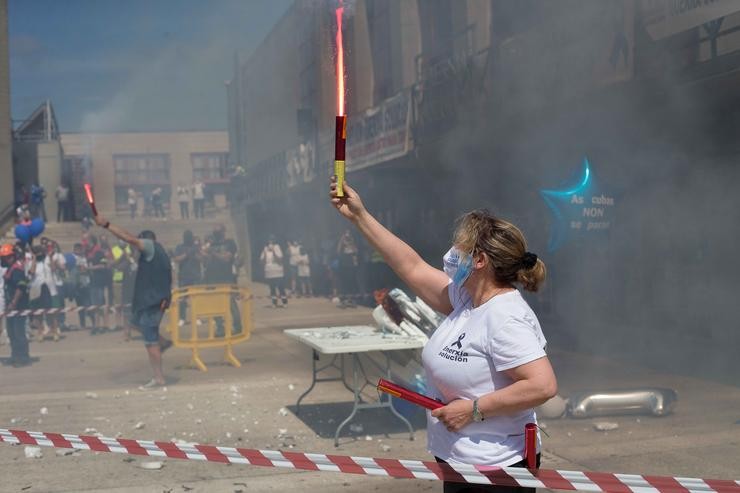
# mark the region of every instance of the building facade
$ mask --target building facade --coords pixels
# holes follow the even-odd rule
[[[14,200],[12,154],[12,141],[11,137],[12,127],[10,109],[9,51],[8,34],[8,15],[7,0],[0,0],[0,174],[3,178],[0,182],[0,225],[13,218]]]
[[[64,166],[73,183],[73,189],[79,191],[83,182],[92,183],[96,196],[96,205],[103,214],[128,212],[128,189],[133,188],[139,196],[139,211],[144,211],[146,201],[154,189],[161,188],[165,208],[175,212],[177,208],[176,190],[178,186],[192,186],[195,181],[200,180],[206,185],[207,200],[218,206],[225,206],[225,191],[228,180],[228,134],[224,131],[194,131],[190,132],[142,132],[87,134],[63,133],[61,139],[64,150]]]
[[[730,298],[740,267],[731,251],[737,236],[737,223],[740,145],[735,135],[740,115],[737,67],[740,59],[740,14],[735,3],[620,0],[518,1],[357,1],[345,17],[348,125],[347,178],[382,222],[415,246],[434,265],[448,247],[455,217],[467,210],[484,206],[522,226],[532,249],[548,264],[549,280],[544,291],[529,299],[548,326],[548,339],[574,348],[634,357],[644,363],[721,378],[739,365],[724,348],[740,345]],[[233,157],[247,169],[247,177],[237,184],[253,248],[260,248],[268,235],[303,239],[317,258],[328,259],[344,224],[326,201],[328,178],[332,172],[334,97],[334,2],[298,2],[250,57],[236,59],[230,93],[231,131],[240,144]],[[699,369],[711,354],[714,364]]]

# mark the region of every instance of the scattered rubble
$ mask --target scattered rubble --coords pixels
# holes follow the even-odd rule
[[[284,417],[288,415],[289,413],[289,411],[284,407],[283,407],[279,409],[278,413],[282,416]]]
[[[383,452],[387,452],[391,451],[391,446],[386,444],[382,444],[381,443],[380,448]]]
[[[40,410],[40,414],[43,415],[48,415],[48,408],[44,407],[43,406]]]
[[[86,398],[91,399],[96,399],[98,398],[98,394],[94,392],[87,392],[85,395]],[[127,394],[128,396],[128,392],[127,390]]]
[[[145,427],[145,423],[141,421],[139,421],[134,425],[133,429],[138,430],[142,429]]]
[[[362,424],[351,424],[349,427],[350,431],[354,433],[362,433],[364,430],[364,428]]]
[[[24,449],[24,453],[26,458],[29,459],[41,459],[43,456],[42,451],[40,447],[28,446],[27,445]]]
[[[615,430],[619,428],[619,427],[618,423],[610,422],[597,422],[593,424],[593,426],[596,431],[601,431],[603,432]]]
[[[150,470],[159,470],[163,468],[164,464],[163,462],[157,461],[153,461],[149,462],[142,462],[138,465],[141,469]]]

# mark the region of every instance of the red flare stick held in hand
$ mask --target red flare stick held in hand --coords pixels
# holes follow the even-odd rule
[[[344,104],[344,53],[343,48],[342,25],[343,5],[341,0],[339,0],[338,7],[335,12],[337,28],[335,41],[336,45],[336,66],[335,70],[336,80],[337,102],[337,111],[335,131],[335,158],[334,175],[336,176],[337,196],[344,197],[345,159],[346,135],[346,118]]]
[[[90,207],[94,216],[98,215],[94,200],[94,198],[91,190],[91,186],[89,183],[85,183],[84,186],[85,191],[87,200]]]
[[[537,441],[537,425],[534,423],[527,423],[525,426],[525,461],[526,459],[528,469],[537,469],[536,457]]]
[[[403,399],[414,404],[418,405],[430,410],[433,410],[444,406],[444,403],[426,396],[410,390],[383,379],[379,379],[377,386],[378,390],[389,394],[392,396]]]

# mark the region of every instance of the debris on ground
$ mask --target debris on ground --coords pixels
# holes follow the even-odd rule
[[[364,427],[360,424],[351,424],[349,427],[351,432],[356,433],[362,433],[364,429]]]
[[[139,464],[140,469],[151,470],[159,470],[163,468],[164,463],[159,461],[153,461],[149,462],[143,462]]]
[[[134,425],[133,429],[138,430],[142,429],[145,427],[145,423],[141,421],[139,421]]]
[[[75,454],[76,450],[74,449],[57,449],[55,452],[57,456],[70,456],[74,454]]]
[[[391,446],[386,444],[382,444],[381,443],[380,448],[383,452],[387,452],[391,451]]]
[[[43,406],[40,410],[40,414],[43,415],[48,415],[48,408],[44,407]]]
[[[289,411],[284,407],[283,407],[278,410],[279,414],[284,417],[288,415],[289,413]]]
[[[612,422],[597,422],[593,424],[593,426],[596,431],[601,431],[603,432],[615,430],[619,428],[619,427],[618,423]]]
[[[26,458],[29,459],[41,459],[43,456],[42,451],[40,447],[28,446],[27,445],[24,449],[24,453]]]
[[[87,392],[85,395],[86,398],[91,399],[96,399],[98,398],[98,394],[94,392]]]
[[[88,434],[93,434],[98,432],[97,428],[89,427],[87,428],[85,428],[83,433]]]

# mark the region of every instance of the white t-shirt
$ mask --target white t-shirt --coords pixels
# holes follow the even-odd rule
[[[30,276],[29,297],[32,300],[37,298],[41,295],[42,287],[45,284],[49,290],[51,296],[57,296],[57,289],[52,271],[49,257],[47,255],[42,262],[36,262],[36,267],[34,275]]]
[[[269,279],[280,278],[284,277],[284,271],[282,263],[283,254],[279,245],[275,244],[272,246],[265,246],[262,252],[261,257],[264,267],[265,278]]]
[[[292,244],[289,244],[288,246],[289,264],[294,267],[298,265],[298,257],[300,254],[300,246]]]
[[[517,290],[495,296],[475,309],[467,292],[451,283],[447,289],[454,310],[432,335],[424,349],[422,355],[430,396],[448,402],[460,398],[472,400],[505,387],[514,382],[503,372],[545,356],[546,341],[536,316]],[[524,459],[524,428],[527,423],[537,421],[534,410],[530,409],[511,415],[490,417],[481,422],[471,422],[459,432],[449,432],[441,422],[427,413],[428,449],[431,454],[451,463],[508,466]]]
[[[298,254],[296,259],[297,265],[297,270],[298,276],[303,278],[307,278],[311,276],[310,263],[309,259],[308,254],[304,253],[305,254]]]

